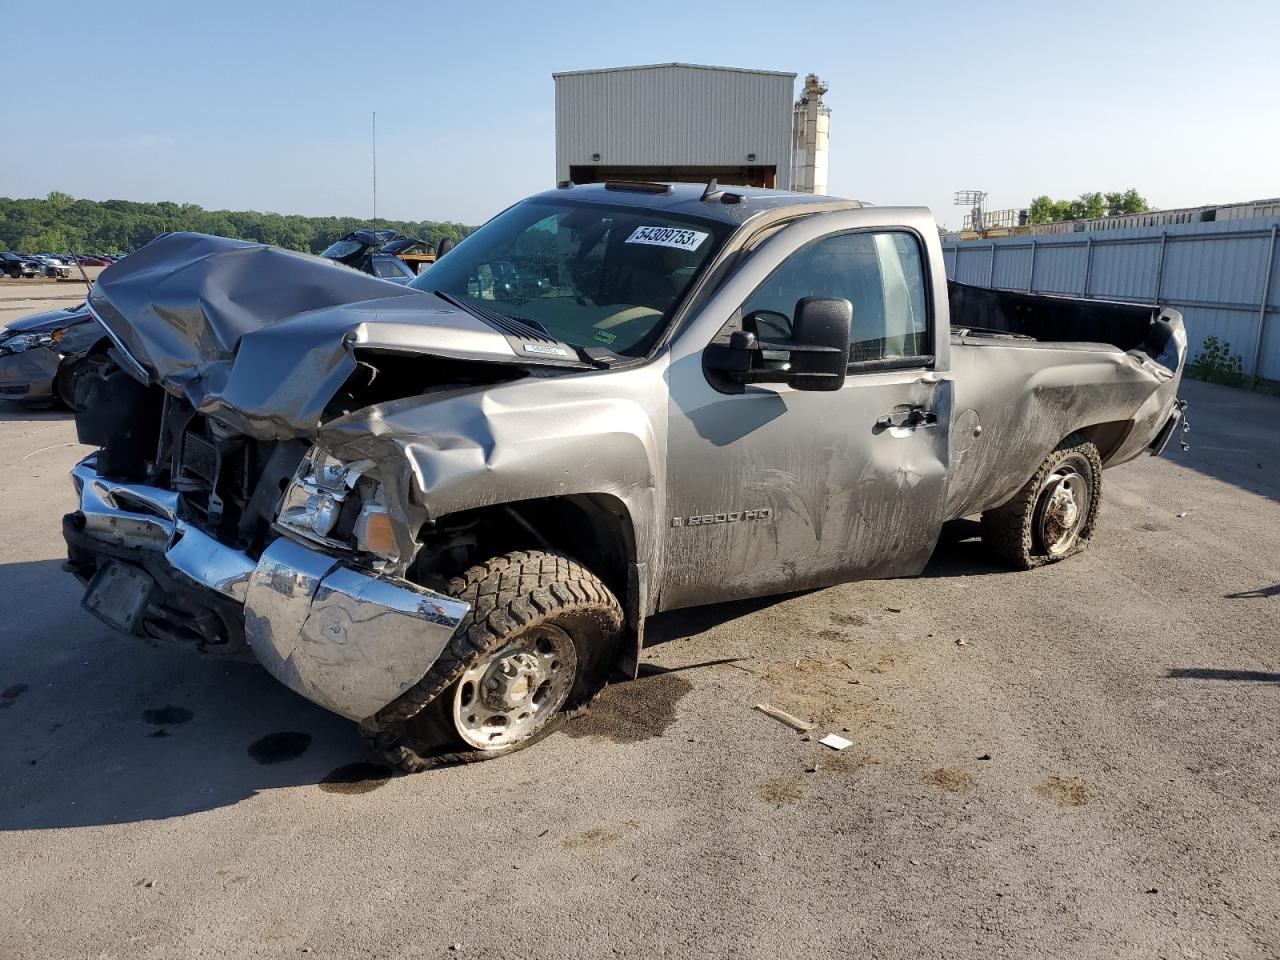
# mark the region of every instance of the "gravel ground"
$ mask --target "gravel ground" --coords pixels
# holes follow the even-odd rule
[[[0,413],[0,443],[8,466],[0,482],[0,716],[0,956],[145,958],[294,956],[655,957],[1275,957],[1280,955],[1280,814],[1277,753],[1280,686],[1280,400],[1188,383],[1194,448],[1109,471],[1100,534],[1088,554],[1040,571],[1008,574],[985,565],[971,528],[956,529],[921,578],[847,585],[775,601],[730,605],[658,618],[641,680],[611,688],[592,712],[534,749],[494,763],[400,778],[369,764],[351,725],[297,698],[253,665],[223,662],[113,634],[78,608],[80,589],[60,568],[59,516],[73,505],[66,470],[81,453],[67,418],[12,409]],[[751,708],[765,699],[854,741],[837,754]]]

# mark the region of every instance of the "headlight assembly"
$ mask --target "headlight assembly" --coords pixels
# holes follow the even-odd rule
[[[56,330],[33,333],[18,333],[0,342],[0,348],[10,353],[20,353],[39,346],[51,345],[59,341],[65,335],[65,328]]]
[[[365,473],[374,466],[369,459],[346,464],[314,446],[303,459],[284,495],[277,516],[277,522],[284,529],[333,548],[365,552],[387,559],[395,559],[398,554],[394,530],[383,497],[382,485]]]

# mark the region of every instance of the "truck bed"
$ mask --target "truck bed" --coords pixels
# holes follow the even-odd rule
[[[1121,462],[1140,453],[1169,419],[1186,350],[1186,334],[1178,311],[1152,306],[1002,291],[949,282],[956,423],[952,433],[947,519],[974,515],[1005,501],[1028,478],[1051,449],[1073,431],[1083,433],[1097,445],[1106,466]]]
[[[1160,310],[1147,305],[998,290],[948,281],[952,334],[962,336],[1003,335],[1045,343],[1060,342],[1109,344],[1126,351],[1144,346],[1152,333],[1153,322]]]

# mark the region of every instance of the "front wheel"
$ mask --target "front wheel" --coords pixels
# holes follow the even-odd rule
[[[601,686],[618,660],[622,610],[615,596],[601,580],[570,557],[543,551],[514,551],[478,564],[450,582],[448,592],[472,607],[429,673],[365,727],[375,749],[390,761],[411,772],[443,764],[493,759],[538,742],[554,730],[567,711],[586,703]]]
[[[1029,569],[1064,559],[1084,550],[1092,539],[1102,498],[1102,466],[1098,449],[1091,443],[1073,435],[1045,459],[1031,479],[1006,503],[982,514],[982,536],[989,554],[998,562],[1016,569]]]

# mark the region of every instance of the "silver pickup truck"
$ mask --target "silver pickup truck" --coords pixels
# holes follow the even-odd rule
[[[640,183],[556,188],[507,208],[405,287],[272,247],[186,233],[163,237],[103,274],[88,303],[107,335],[92,379],[80,385],[79,438],[99,449],[73,470],[80,506],[63,521],[71,570],[88,586],[84,606],[114,627],[140,635],[188,641],[211,653],[248,654],[298,694],[356,721],[375,750],[407,768],[500,755],[538,740],[617,672],[634,672],[647,617],[661,610],[922,572],[946,521],[979,515],[992,558],[1017,569],[1058,561],[1086,548],[1097,526],[1104,468],[1162,448],[1178,425],[1186,336],[1178,313],[1145,306],[1000,292],[949,284],[930,212],[771,191]]]

